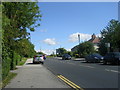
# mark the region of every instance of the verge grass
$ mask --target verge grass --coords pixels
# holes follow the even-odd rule
[[[0,83],[0,88],[4,88],[11,80],[12,79],[18,74],[16,73],[9,72],[8,76]]]
[[[22,58],[22,60],[17,64],[20,66],[24,65],[25,61],[26,63],[27,58]]]

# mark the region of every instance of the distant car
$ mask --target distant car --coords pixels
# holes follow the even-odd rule
[[[33,63],[40,63],[44,64],[44,55],[40,54],[41,55],[35,55],[33,58]]]
[[[104,57],[103,64],[108,64],[106,63],[115,64],[120,64],[120,52],[111,52],[107,53]]]
[[[103,60],[103,56],[99,55],[101,54],[95,53],[94,54],[90,54],[85,57],[85,61],[88,62],[101,62]]]
[[[62,57],[63,60],[70,60],[71,58],[72,57],[68,54],[64,54]]]

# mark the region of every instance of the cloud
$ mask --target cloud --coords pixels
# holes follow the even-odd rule
[[[71,51],[70,47],[69,49],[65,49],[68,51]]]
[[[54,53],[55,54],[56,54],[56,50],[53,50],[47,49],[45,50],[41,50],[41,52],[46,53],[44,54],[50,55]],[[38,49],[38,51],[39,51],[39,50]]]
[[[44,40],[43,41],[43,42],[49,45],[56,45],[57,43],[54,38],[50,39],[52,38],[48,38]]]
[[[43,50],[43,54],[44,53],[48,55],[50,55],[54,53],[55,54],[56,54],[56,50]]]
[[[54,53],[55,54],[56,54],[56,50],[54,49],[55,50],[46,49],[44,50],[36,50],[36,52],[42,52],[48,55],[50,55]]]
[[[72,42],[77,42],[78,40],[78,33],[80,35],[80,43],[82,41],[86,41],[90,39],[91,37],[91,35],[90,34],[86,34],[80,33],[77,32],[77,33],[74,33],[69,36],[69,41]]]
[[[46,29],[42,29],[42,30],[39,31],[41,32],[47,32],[47,30]]]
[[[96,37],[101,37],[101,34],[97,34]]]

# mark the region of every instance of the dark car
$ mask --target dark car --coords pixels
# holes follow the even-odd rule
[[[100,62],[104,59],[103,58],[100,54],[96,53],[92,54],[89,54],[89,55],[85,57],[85,61],[88,62]]]
[[[39,54],[40,55],[35,55],[33,58],[33,63],[42,63],[43,64],[45,59],[45,55]]]
[[[64,54],[62,57],[63,60],[70,60],[71,58],[72,57],[68,54]]]
[[[104,57],[103,64],[108,64],[106,63],[115,64],[120,64],[120,52],[111,52],[107,53]]]

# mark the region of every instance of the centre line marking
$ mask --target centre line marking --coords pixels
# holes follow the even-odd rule
[[[90,68],[96,68],[92,66],[80,65],[79,66]]]

